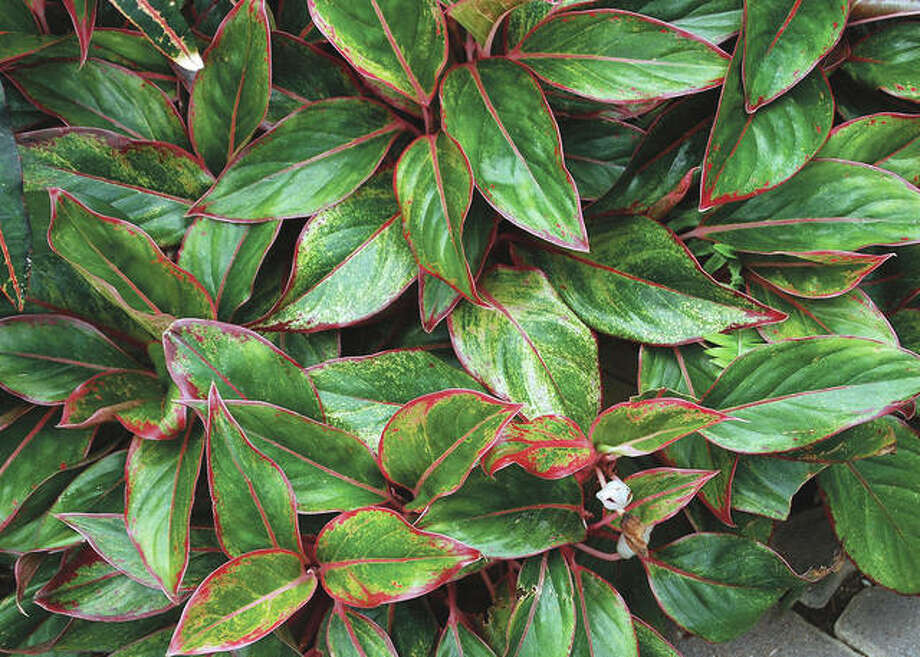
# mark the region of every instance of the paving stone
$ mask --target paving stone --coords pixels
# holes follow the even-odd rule
[[[792,612],[784,612],[776,610],[770,613],[750,632],[730,642],[718,644],[710,644],[696,637],[682,639],[676,642],[675,647],[686,657],[860,657],[857,653],[842,643],[822,632]]]
[[[831,573],[822,579],[806,587],[799,599],[800,602],[807,607],[814,609],[822,609],[826,606],[842,583],[849,575],[856,571],[855,567],[848,559],[843,561],[839,570]]]
[[[834,631],[838,638],[869,657],[918,657],[920,653],[920,598],[903,596],[879,587],[872,587],[859,592],[850,602],[835,624]]]

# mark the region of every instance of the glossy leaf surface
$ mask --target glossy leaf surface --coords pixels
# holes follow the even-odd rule
[[[440,637],[435,653],[435,657],[495,657],[495,654],[484,641],[465,625],[449,619]]]
[[[518,575],[517,588],[525,593],[520,599],[511,613],[508,629],[508,654],[530,657],[541,655],[557,657],[568,656],[572,648],[576,626],[576,604],[572,573],[560,550],[533,557],[525,562]]]
[[[616,6],[662,20],[682,29],[695,34],[713,43],[720,43],[738,31],[742,22],[743,4],[742,0],[616,0]]]
[[[170,642],[167,654],[208,654],[216,651],[237,649],[260,639],[286,620],[311,598],[316,588],[316,578],[312,571],[305,571],[300,557],[294,553],[278,549],[256,551],[237,557],[214,571],[196,590],[188,601]]]
[[[324,626],[325,645],[330,655],[338,657],[397,657],[397,653],[391,639],[383,629],[369,618],[343,605],[336,605]]]
[[[674,516],[690,503],[693,498],[707,482],[715,476],[716,472],[701,470],[693,470],[670,468],[652,468],[627,477],[624,481],[631,490],[632,500],[625,509],[624,521],[617,519],[609,523],[616,528],[626,524],[625,518],[633,519],[645,526],[658,524]]]
[[[506,468],[491,478],[474,469],[462,488],[448,497],[435,501],[417,523],[419,528],[448,536],[477,549],[485,556],[496,558],[515,558],[541,552],[551,548],[582,540],[585,534],[585,525],[581,517],[582,501],[580,488],[571,477],[555,481],[535,478],[518,468]]]
[[[788,518],[791,508],[792,498],[799,489],[816,474],[824,469],[824,465],[799,461],[787,460],[765,455],[744,455],[739,458],[732,485],[732,506],[736,509],[782,521]]]
[[[797,460],[818,463],[841,463],[890,453],[896,450],[896,446],[911,430],[905,422],[892,415],[888,415],[853,427],[803,449],[794,451],[789,454]]]
[[[485,309],[464,301],[449,317],[449,327],[454,348],[467,370],[501,396],[524,405],[523,412],[528,418],[551,413],[573,418],[580,426],[587,427],[597,412],[600,400],[597,348],[593,334],[564,304],[541,272],[530,269],[500,267],[485,275],[479,285],[480,296],[494,307]]]
[[[505,403],[477,392],[458,390],[449,390],[417,398],[397,411],[383,430],[379,447],[379,461],[381,469],[390,480],[409,490],[413,496],[413,501],[404,507],[409,511],[422,511],[436,499],[445,496],[458,489],[486,451],[494,445],[505,427],[520,409],[520,405]]]
[[[579,250],[587,250],[585,230],[574,182],[563,162],[559,130],[537,83],[525,69],[507,60],[495,58],[455,68],[445,77],[441,90],[442,123],[447,133],[457,140],[470,163],[477,188],[501,215],[527,231],[551,242]]]
[[[238,150],[244,146],[264,118],[268,107],[271,85],[269,23],[264,0],[246,0],[235,5],[225,18],[204,54],[204,68],[197,74],[191,93],[188,118],[191,141],[212,172],[219,172]]]
[[[203,64],[189,27],[178,7],[164,0],[112,0],[112,4],[146,35],[153,44],[165,55],[187,70],[194,71],[201,69]]]
[[[792,255],[779,254],[771,255],[756,255],[742,258],[744,266],[758,277],[783,292],[796,296],[810,298],[822,298],[833,297],[850,291],[891,256],[835,251],[826,252],[805,252]]]
[[[620,595],[611,584],[595,573],[584,568],[576,567],[574,571],[574,586],[577,615],[577,623],[574,642],[571,653],[572,657],[592,657],[596,655],[616,655],[624,657],[639,657],[636,634],[628,608]]]
[[[621,176],[638,144],[642,135],[641,130],[627,123],[599,118],[569,118],[559,123],[565,155],[565,164],[575,180],[579,195],[584,200],[597,199],[604,195]]]
[[[899,175],[915,185],[920,184],[920,174],[916,171],[920,163],[920,119],[914,115],[893,113],[880,113],[857,118],[835,127],[828,140],[819,153],[820,157],[843,159],[871,164]]]
[[[915,22],[903,22],[888,25],[853,45],[851,54],[843,69],[855,79],[868,86],[878,88],[893,96],[916,102],[920,99],[920,74],[918,74],[918,38]]]
[[[779,342],[749,351],[733,362],[703,397],[701,403],[716,408],[742,421],[721,423],[701,431],[709,440],[734,451],[752,453],[779,452],[806,446],[852,426],[884,414],[888,409],[906,401],[920,393],[920,360],[916,355],[882,343],[860,338],[838,337],[819,337]]]
[[[480,557],[478,551],[449,538],[416,530],[396,512],[381,508],[365,508],[342,514],[325,526],[317,538],[316,557],[321,565],[321,578],[325,590],[336,599],[357,607],[371,607],[419,596],[440,586],[462,567]]]
[[[23,188],[22,169],[14,137],[4,89],[0,85],[0,160],[2,172],[0,179],[0,246],[4,255],[3,260],[4,275],[0,278],[0,290],[15,307],[21,311],[24,306],[24,298],[30,262],[31,232],[28,216],[22,195]]]
[[[313,103],[290,115],[239,153],[223,172],[215,184],[196,204],[190,213],[236,221],[253,221],[308,216],[346,197],[371,175],[386,153],[401,125],[389,111],[375,102],[354,98],[336,98]]]
[[[593,328],[614,336],[655,344],[679,344],[695,340],[708,333],[779,320],[782,315],[733,290],[719,284],[704,272],[672,233],[653,220],[643,217],[602,217],[591,222],[591,254],[581,255],[569,251],[531,250],[525,257],[545,271],[554,288],[579,317]]]
[[[484,469],[490,475],[514,463],[522,467],[528,472],[544,479],[558,479],[571,475],[590,464],[594,458],[594,448],[576,423],[566,417],[550,415],[535,417],[532,421],[509,424],[502,433],[500,440],[483,458]]]

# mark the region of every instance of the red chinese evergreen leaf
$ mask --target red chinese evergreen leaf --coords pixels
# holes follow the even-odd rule
[[[573,569],[577,620],[574,643],[572,647],[571,657],[598,657],[602,655],[615,655],[619,657],[640,657],[636,634],[629,611],[622,597],[609,582],[588,569],[575,565]]]
[[[295,496],[287,477],[277,465],[254,447],[222,401],[213,383],[208,396],[206,431],[207,472],[216,530],[222,549],[232,558],[260,548],[286,549],[298,553],[302,551],[297,519]]]
[[[520,657],[540,657],[544,655],[569,655],[573,645],[577,620],[574,586],[570,566],[561,551],[556,550],[533,557],[524,562],[517,579],[517,589],[525,593],[519,598],[511,613],[507,630],[508,654]]]
[[[262,638],[285,621],[311,598],[316,588],[316,577],[312,571],[305,571],[301,557],[292,552],[278,549],[256,550],[231,560],[210,574],[199,586],[188,601],[170,642],[167,655],[186,654],[207,654],[220,651],[234,651]]]
[[[819,157],[840,159],[867,163],[892,172],[916,185],[920,185],[920,115],[885,112],[859,117],[835,127],[819,153]]]
[[[413,500],[405,506],[407,511],[423,511],[436,499],[457,490],[485,452],[498,440],[503,429],[522,408],[520,404],[510,404],[475,391],[461,390],[446,390],[418,398],[403,406],[390,420],[382,433],[378,458],[381,469],[390,480],[408,489],[413,494]]]
[[[505,428],[500,440],[483,458],[483,466],[489,475],[515,463],[532,474],[545,479],[558,479],[571,475],[592,463],[595,455],[593,446],[576,423],[566,417],[554,415],[545,415],[528,422],[512,423]]]
[[[590,438],[600,452],[613,455],[634,457],[653,453],[690,434],[723,421],[731,419],[728,415],[681,399],[667,398],[659,398],[647,400],[621,403],[604,410],[591,425]]]
[[[859,82],[877,88],[890,95],[914,102],[920,101],[920,58],[918,54],[919,37],[916,22],[892,22],[885,27],[874,32],[854,45],[850,56],[842,69]]]
[[[195,72],[204,66],[195,44],[195,40],[179,6],[167,0],[109,0],[130,21],[144,33],[155,47],[181,67]]]
[[[329,656],[338,657],[399,657],[391,638],[379,625],[369,618],[337,602],[325,625],[325,633],[321,630]]]
[[[742,262],[750,274],[786,293],[805,298],[828,298],[849,292],[868,275],[890,258],[892,254],[868,254],[839,251],[822,251],[788,254],[767,254],[742,257]]]
[[[388,509],[370,507],[341,514],[324,527],[317,538],[316,557],[322,566],[320,572],[324,589],[333,597],[351,606],[371,607],[416,597],[433,590],[448,580],[464,566],[480,558],[480,552],[448,537],[417,530],[397,513]]]
[[[80,49],[81,63],[85,63],[87,58],[96,17],[97,5],[97,0],[63,0],[63,3],[72,21],[79,43]]]
[[[247,142],[264,118],[268,108],[271,86],[269,23],[264,0],[242,0],[227,14],[204,54],[205,67],[196,75],[190,98],[188,119],[191,142],[213,173],[220,172],[224,166]]]
[[[719,473],[711,471],[669,468],[652,468],[627,477],[624,482],[631,490],[632,500],[625,509],[625,513],[605,519],[605,523],[615,527],[620,527],[624,518],[628,517],[636,519],[644,526],[650,526],[663,522],[677,514],[688,504],[707,482]]]
[[[0,250],[6,275],[0,276],[0,292],[21,312],[23,308],[30,262],[28,258],[31,250],[31,229],[22,194],[23,190],[23,181],[22,170],[5,93],[0,84],[0,173],[0,237]]]

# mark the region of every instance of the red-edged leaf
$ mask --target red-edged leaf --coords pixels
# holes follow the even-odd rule
[[[317,537],[316,556],[321,565],[320,573],[325,590],[336,599],[355,607],[371,607],[416,597],[431,591],[450,579],[462,567],[480,558],[479,551],[447,537],[418,530],[397,513],[388,509],[371,507],[342,514],[326,525]]]
[[[918,23],[910,21],[894,21],[867,36],[853,45],[850,55],[842,70],[859,82],[871,87],[877,88],[892,96],[914,102],[920,102],[920,57],[918,57]]]
[[[604,410],[594,421],[589,434],[592,441],[601,453],[633,457],[652,453],[668,446],[682,437],[732,418],[718,411],[703,407],[686,400],[673,398],[659,398],[647,400],[621,403]]]
[[[458,618],[456,614],[451,614],[441,634],[434,654],[438,657],[495,657],[495,654],[485,641],[484,641],[462,622]]]
[[[130,432],[142,438],[153,440],[163,440],[173,438],[186,427],[186,408],[176,402],[179,392],[175,385],[165,386],[154,372],[131,370],[115,370],[97,374],[77,387],[65,401],[63,413],[59,426],[69,428],[85,427],[112,420],[118,421]]]
[[[232,558],[261,548],[284,549],[296,552],[302,552],[297,520],[295,496],[289,481],[278,466],[254,447],[222,401],[213,383],[209,392],[206,428],[207,470],[216,530],[222,549]]]
[[[892,254],[868,254],[839,251],[818,251],[786,254],[778,253],[742,257],[743,264],[754,277],[764,281],[786,293],[805,298],[829,298],[849,292],[854,288],[869,274],[894,255]]]
[[[640,657],[636,635],[628,608],[619,592],[606,580],[590,570],[576,565],[573,569],[575,599],[577,614],[577,621],[574,642],[570,657],[598,657],[602,656],[633,657]]]
[[[711,471],[669,468],[652,468],[627,477],[624,481],[632,493],[632,500],[625,509],[623,515],[612,519],[609,524],[615,527],[620,527],[627,516],[636,519],[644,526],[651,526],[665,521],[677,514],[688,504],[707,482],[719,473]]]
[[[0,252],[2,256],[5,275],[0,276],[0,292],[21,312],[25,304],[24,296],[30,268],[31,236],[30,224],[23,197],[23,181],[22,170],[4,90],[0,83]]]
[[[337,602],[326,622],[325,629],[321,638],[325,638],[325,645],[330,656],[339,657],[399,657],[391,639],[383,629],[369,618]]]
[[[219,651],[234,651],[262,638],[285,621],[311,598],[316,588],[316,578],[312,571],[305,571],[301,558],[295,553],[277,549],[254,551],[231,560],[213,572],[200,584],[187,603],[170,642],[167,655],[186,654],[206,654]]]
[[[563,416],[544,415],[527,422],[509,424],[503,432],[500,440],[483,458],[483,466],[489,475],[513,464],[519,465],[532,474],[545,479],[560,479],[581,470],[592,462],[595,454],[593,446],[575,422]]]
[[[919,115],[884,112],[856,118],[835,127],[819,153],[819,157],[840,159],[867,163],[895,173],[916,185],[920,185],[920,123]]]
[[[920,7],[912,0],[851,0],[850,25],[858,24],[902,16],[912,15],[920,13]]]
[[[130,21],[143,32],[154,46],[181,67],[191,71],[197,71],[203,67],[203,63],[196,47],[194,38],[181,12],[181,7],[168,0],[110,0],[115,7]]]
[[[512,610],[507,629],[508,650],[506,654],[521,657],[541,657],[545,655],[569,655],[573,645],[576,626],[576,605],[572,574],[569,564],[561,551],[556,550],[533,557],[524,562],[517,579],[517,590],[523,593]]]
[[[383,431],[379,447],[378,459],[381,469],[390,480],[408,489],[413,495],[413,501],[405,506],[407,511],[422,511],[436,499],[457,490],[485,452],[498,440],[503,429],[522,408],[520,404],[511,404],[470,390],[445,390],[420,397],[408,403],[395,413]]]
[[[72,21],[79,41],[81,57],[81,63],[85,62],[87,58],[91,39],[93,32],[96,16],[97,4],[96,0],[63,0],[63,3]]]

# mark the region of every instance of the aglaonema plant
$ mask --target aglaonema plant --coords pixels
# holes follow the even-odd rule
[[[906,594],[920,594],[920,523],[915,512],[920,451],[912,401],[920,394],[920,63],[915,3],[852,1],[297,0],[198,1],[0,0],[0,251],[3,257],[0,371],[0,653],[154,656],[208,654],[445,657],[675,657],[679,652],[663,637],[673,623],[712,642],[741,636],[771,605],[792,600],[820,572],[795,572],[770,545],[771,531],[799,508],[824,505],[847,557],[873,582]]]

